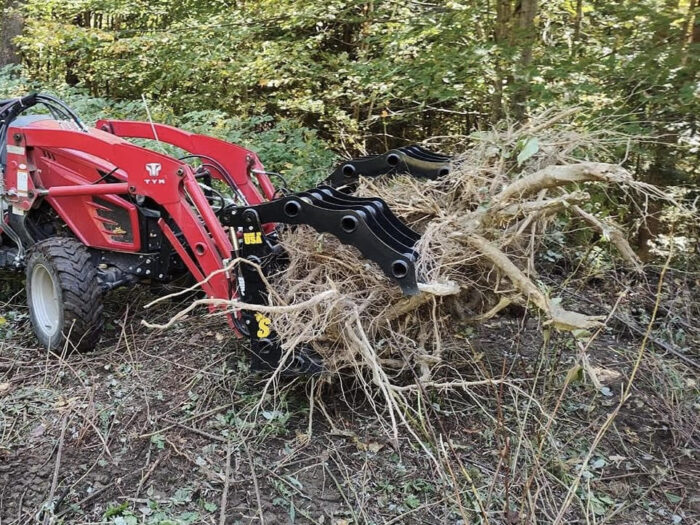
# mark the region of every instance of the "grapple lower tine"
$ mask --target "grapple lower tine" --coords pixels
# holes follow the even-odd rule
[[[243,231],[239,255],[268,271],[274,266],[280,252],[272,237],[265,234],[264,224],[273,223],[311,226],[318,231],[331,233],[343,243],[354,246],[368,259],[377,263],[387,277],[396,282],[407,296],[418,293],[415,264],[418,254],[412,249],[419,236],[399,221],[381,199],[353,199],[331,188],[291,194],[276,200],[253,206],[227,208],[221,215],[223,224]],[[270,320],[259,312],[241,311],[240,330],[251,338],[252,370],[273,371],[278,367],[283,353],[279,338],[270,328]],[[267,303],[267,291],[265,282],[254,267],[243,264],[239,270],[239,293],[246,302],[263,305]],[[297,348],[291,362],[284,364],[282,374],[314,374],[322,371],[321,360],[311,348]]]
[[[319,192],[303,192],[247,208],[232,207],[222,214],[223,225],[247,227],[241,220],[246,209],[255,209],[261,223],[281,223],[299,225],[308,225],[320,232],[332,233],[342,243],[356,247],[364,257],[378,264],[386,276],[395,281],[406,295],[414,295],[418,293],[415,265],[417,254],[414,250],[414,242],[393,226],[391,213],[386,207],[382,210],[374,203],[349,202],[344,204],[338,200],[331,200],[327,193]]]
[[[392,218],[401,224],[399,220],[395,218],[388,208],[382,206],[378,203],[370,201],[355,201],[317,190],[313,190],[299,194],[302,199],[309,199],[316,205],[325,209],[338,210],[354,210],[364,215],[369,227],[391,246],[402,252],[412,253],[417,257],[413,247],[420,237],[411,230],[405,228],[414,235],[409,235],[403,228],[399,228],[392,220]],[[342,193],[332,190],[339,195],[343,195]]]
[[[336,199],[347,204],[355,203],[370,204],[398,231],[413,244],[420,240],[421,236],[409,227],[395,215],[385,201],[377,197],[359,197],[341,192],[329,186],[322,185],[317,188],[329,197],[327,198]]]

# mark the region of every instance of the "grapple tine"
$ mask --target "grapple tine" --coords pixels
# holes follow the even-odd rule
[[[283,198],[249,207],[243,208],[234,207],[226,211],[221,218],[224,225],[247,228],[251,226],[242,220],[242,216],[248,216],[251,209],[258,215],[260,224],[273,223],[300,224],[308,225],[320,232],[332,233],[341,243],[356,247],[364,257],[377,263],[387,277],[395,281],[406,295],[414,295],[419,292],[417,283],[415,263],[418,258],[412,247],[408,247],[384,231],[378,224],[369,210],[328,204],[297,194],[293,194]]]
[[[405,224],[395,216],[391,209],[384,200],[378,197],[359,197],[341,192],[329,186],[322,185],[318,187],[318,191],[323,192],[327,197],[325,198],[335,201],[349,204],[354,203],[371,204],[384,219],[390,224],[394,231],[399,232],[406,242],[412,245],[419,241],[421,236]]]
[[[429,150],[417,145],[416,145],[399,148],[399,150],[404,152],[412,156],[426,160],[438,162],[450,162],[452,158]]]
[[[360,176],[369,177],[375,177],[392,174],[407,173],[414,177],[434,180],[449,173],[451,158],[446,156],[435,153],[419,146],[408,146],[388,151],[384,154],[354,159],[338,165],[325,183],[335,188],[356,185]]]
[[[330,197],[319,191],[310,191],[297,194],[302,199],[308,198],[315,205],[325,209],[338,211],[351,210],[355,211],[363,215],[365,220],[372,231],[389,246],[402,253],[409,253],[413,255],[417,258],[417,254],[413,249],[415,242],[413,239],[407,238],[399,231],[394,228],[384,215],[375,207],[373,203],[348,203],[335,201]]]

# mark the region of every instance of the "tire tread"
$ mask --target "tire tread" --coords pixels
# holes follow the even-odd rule
[[[27,269],[32,268],[33,253],[40,253],[54,268],[62,291],[64,318],[63,333],[70,331],[70,340],[78,351],[93,350],[99,341],[104,324],[103,317],[102,291],[97,278],[97,272],[86,247],[76,239],[70,238],[55,237],[34,244]],[[65,343],[65,337],[61,337],[61,343]]]

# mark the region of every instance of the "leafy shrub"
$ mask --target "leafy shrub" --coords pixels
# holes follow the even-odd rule
[[[283,173],[292,189],[304,189],[317,183],[328,175],[336,157],[326,142],[319,138],[315,130],[306,127],[293,120],[284,118],[276,119],[270,116],[246,117],[231,115],[219,110],[200,110],[177,115],[167,104],[157,101],[148,101],[148,107],[154,121],[170,124],[197,133],[206,134],[241,145],[256,152],[269,170]],[[0,97],[19,96],[33,90],[51,92],[66,101],[89,124],[102,118],[147,120],[146,107],[142,100],[125,100],[117,101],[91,96],[83,89],[71,87],[64,84],[42,84],[29,81],[21,76],[17,67],[0,68]]]

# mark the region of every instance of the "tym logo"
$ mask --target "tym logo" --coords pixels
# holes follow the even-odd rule
[[[145,167],[150,177],[158,177],[162,167],[160,163],[147,163]],[[152,179],[144,179],[144,181],[147,185],[152,184],[164,185],[166,181],[162,178],[158,178],[154,180]]]
[[[151,177],[158,177],[161,170],[161,164],[159,163],[149,163],[144,166]]]

